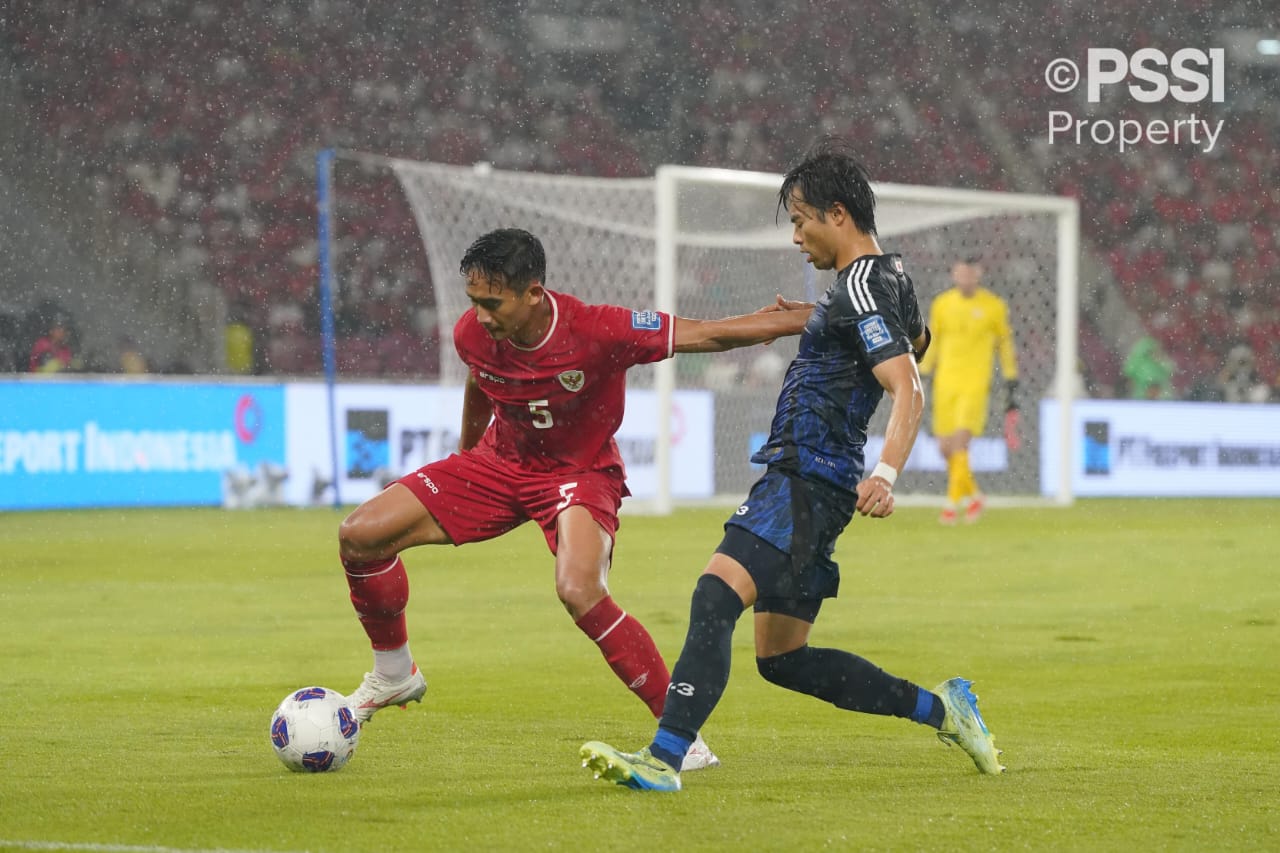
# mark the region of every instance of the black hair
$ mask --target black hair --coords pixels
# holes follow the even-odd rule
[[[786,173],[779,191],[778,206],[779,211],[788,209],[792,192],[797,190],[805,203],[817,209],[819,218],[825,219],[825,213],[837,203],[843,204],[857,228],[868,235],[876,236],[875,213],[875,200],[867,169],[856,156],[852,145],[842,138],[835,136],[824,136],[814,143]]]
[[[465,277],[475,271],[494,283],[502,285],[522,295],[531,284],[544,282],[546,265],[544,248],[538,238],[525,230],[508,228],[488,232],[473,242],[464,255],[460,264],[460,271]]]

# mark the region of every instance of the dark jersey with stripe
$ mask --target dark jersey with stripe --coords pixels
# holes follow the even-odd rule
[[[898,254],[862,255],[838,273],[834,284],[818,301],[800,339],[799,352],[787,370],[766,444],[752,458],[753,462],[815,479],[852,492],[863,474],[867,424],[884,393],[871,369],[890,358],[914,352],[911,341],[923,332],[924,324],[912,283]]]

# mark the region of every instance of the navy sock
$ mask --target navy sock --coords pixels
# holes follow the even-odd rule
[[[692,597],[689,627],[681,654],[673,669],[658,733],[650,747],[652,754],[678,769],[688,748],[710,715],[727,685],[730,671],[732,633],[744,607],[742,600],[728,584],[715,575],[703,574],[698,581]]]
[[[941,699],[935,694],[921,687],[917,687],[917,698],[916,707],[910,717],[915,722],[928,725],[936,729],[941,729],[945,718],[945,707]]]
[[[843,709],[873,714],[903,717],[932,725],[935,716],[940,727],[942,703],[931,693],[906,680],[890,675],[863,658],[840,650],[806,646],[787,653],[767,658],[757,658],[758,669],[766,680],[788,689],[814,696]]]
[[[650,749],[651,754],[678,770],[692,743],[692,739],[671,730],[659,727]]]

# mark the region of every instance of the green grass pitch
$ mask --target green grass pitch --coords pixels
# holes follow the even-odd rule
[[[890,521],[854,520],[840,543],[843,593],[823,611],[812,641],[859,652],[891,672],[931,685],[955,674],[971,677],[1010,771],[1001,778],[979,777],[968,758],[910,722],[856,715],[768,685],[755,674],[748,619],[736,633],[733,679],[705,734],[724,766],[686,777],[682,794],[645,795],[594,782],[576,759],[582,741],[602,738],[627,747],[646,744],[654,724],[566,617],[554,595],[551,558],[531,525],[491,544],[409,552],[411,641],[431,685],[423,705],[384,711],[366,728],[354,759],[340,774],[292,775],[273,757],[267,735],[270,713],[288,690],[313,683],[349,692],[370,664],[367,643],[352,615],[335,553],[336,512],[183,510],[5,514],[0,521],[0,849],[470,850],[597,849],[1268,849],[1280,849],[1280,501],[1095,501],[1067,509],[998,509],[973,528],[940,529],[930,509],[904,508]],[[725,510],[698,510],[668,518],[624,517],[611,581],[615,598],[650,627],[669,662],[680,649],[692,587],[718,537]]]

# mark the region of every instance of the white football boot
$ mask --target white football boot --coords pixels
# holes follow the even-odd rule
[[[389,682],[372,673],[366,673],[360,686],[346,698],[356,718],[364,725],[376,711],[395,704],[404,709],[410,701],[420,702],[427,689],[427,683],[415,663],[410,676],[398,682]]]
[[[719,766],[721,760],[711,751],[700,733],[699,733],[686,754],[680,767],[681,772],[711,768]]]

